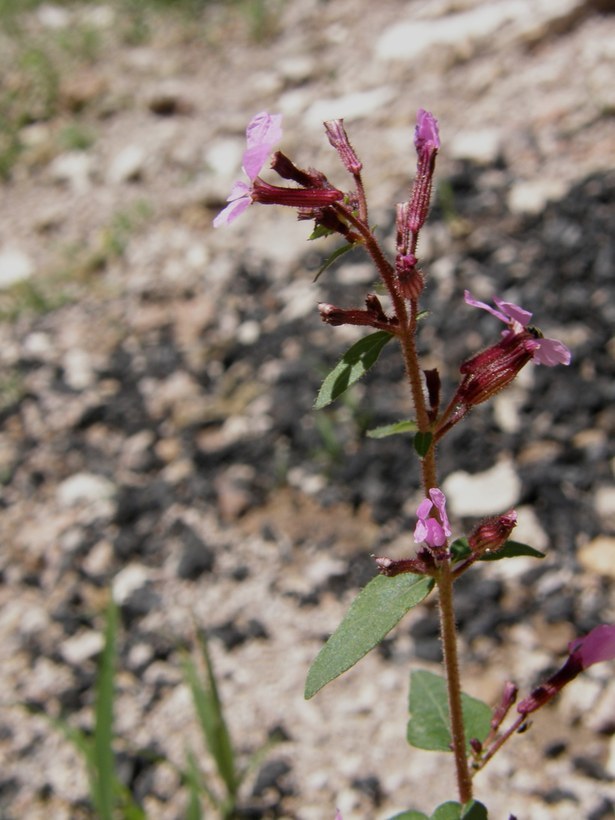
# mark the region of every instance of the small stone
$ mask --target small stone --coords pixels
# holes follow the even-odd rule
[[[113,581],[112,590],[113,600],[122,608],[123,614],[129,618],[139,617],[146,614],[161,603],[159,597],[151,588],[152,579],[148,570],[143,566],[136,564],[130,564],[118,573]]]
[[[25,280],[31,277],[34,268],[32,260],[22,251],[17,248],[7,248],[0,250],[0,288],[7,288],[17,283]]]
[[[136,181],[142,176],[146,158],[145,150],[140,145],[129,145],[120,151],[113,160],[109,168],[107,176],[110,183],[118,184]]]
[[[463,131],[457,134],[451,143],[450,154],[457,159],[468,160],[478,165],[485,166],[494,165],[500,157],[502,146],[502,139],[500,130],[486,128],[479,131]]]
[[[586,544],[579,550],[578,557],[579,562],[586,570],[615,580],[615,537],[609,536],[599,536]]]
[[[565,184],[560,180],[540,180],[521,182],[512,187],[508,196],[508,207],[512,213],[517,214],[537,215],[543,211],[549,201],[558,201],[563,197],[566,191]]]
[[[504,459],[490,469],[478,474],[472,475],[464,471],[457,471],[448,476],[443,485],[451,512],[459,516],[471,516],[492,515],[511,509],[519,499],[521,488],[521,483],[511,460]]]
[[[178,577],[183,579],[190,580],[196,579],[206,572],[211,572],[214,565],[215,555],[214,550],[210,547],[187,525],[180,522],[180,526],[178,534],[182,544],[182,551],[177,570]]]
[[[73,190],[77,193],[82,193],[86,192],[91,188],[93,172],[93,159],[88,153],[79,151],[72,151],[61,154],[54,159],[49,168],[50,173],[54,181],[68,185]]]
[[[94,380],[94,370],[90,356],[85,350],[78,348],[71,348],[65,355],[63,360],[64,374],[64,381],[70,388],[77,391],[81,391],[91,386]]]
[[[98,655],[102,649],[104,644],[104,639],[102,634],[93,630],[84,630],[76,635],[72,636],[61,643],[59,649],[60,653],[66,662],[74,666],[80,666],[88,660]]]
[[[109,479],[97,474],[82,472],[73,475],[63,481],[57,488],[57,495],[58,503],[63,507],[70,507],[82,503],[94,503],[101,500],[108,500],[115,495],[115,486]]]

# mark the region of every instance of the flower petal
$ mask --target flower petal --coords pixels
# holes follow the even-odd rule
[[[214,228],[230,224],[248,208],[251,203],[250,195],[245,195],[230,201],[228,205],[217,215],[213,221]]]
[[[615,659],[615,625],[609,625],[603,624],[596,627],[586,635],[569,644],[569,649],[571,654],[579,658],[584,669],[598,662]]]
[[[243,155],[242,166],[249,179],[253,181],[262,168],[273,147],[282,138],[282,131],[281,127],[282,115],[271,115],[266,112],[259,112],[250,122],[246,131],[247,148]]]
[[[559,364],[569,365],[571,360],[571,352],[563,343],[554,339],[542,338],[537,340],[538,347],[534,354],[533,359],[536,364],[542,364],[546,366],[555,366]]]
[[[506,324],[508,324],[509,320],[508,316],[503,313],[496,310],[486,303],[474,299],[469,290],[464,290],[464,301],[469,305],[485,310]]]
[[[428,492],[431,498],[438,511],[439,514],[443,532],[447,537],[451,535],[450,523],[446,511],[446,498],[443,492],[437,488],[433,488]]]
[[[524,328],[529,322],[533,314],[514,303],[506,302],[495,295],[494,302],[503,314],[522,325]]]

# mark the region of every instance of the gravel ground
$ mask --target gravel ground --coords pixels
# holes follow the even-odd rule
[[[247,120],[259,109],[284,113],[284,152],[346,184],[320,126],[323,119],[342,116],[364,164],[373,222],[392,247],[394,203],[406,197],[413,171],[411,133],[419,106],[438,116],[442,137],[436,202],[420,246],[430,312],[419,338],[426,367],[438,366],[449,394],[461,360],[493,339],[494,321],[461,305],[464,287],[486,300],[496,293],[529,308],[545,335],[562,339],[574,352],[570,368],[526,368],[518,382],[452,432],[439,459],[458,535],[480,517],[514,505],[519,511],[518,537],[547,553],[540,564],[522,559],[485,566],[458,584],[466,691],[495,704],[507,678],[526,691],[558,667],[569,639],[615,617],[614,358],[615,108],[613,3],[577,0],[445,1],[290,0],[259,5],[210,4],[197,15],[127,11],[128,5],[44,6],[22,20],[21,39],[1,32],[0,62],[13,101],[28,97],[31,116],[17,130],[22,149],[5,181],[0,206],[0,474],[2,478],[0,580],[0,817],[10,819],[91,817],[85,766],[48,717],[64,716],[74,727],[91,728],[96,665],[110,590],[122,612],[115,724],[121,775],[150,818],[184,818],[188,799],[177,772],[191,747],[213,780],[181,669],[181,652],[194,649],[196,627],[206,630],[236,747],[246,757],[271,736],[283,737],[244,785],[240,817],[326,819],[340,806],[346,820],[382,819],[410,806],[427,811],[454,794],[449,756],[409,749],[405,741],[409,669],[439,670],[436,610],[431,600],[408,616],[377,651],[307,704],[302,695],[307,667],[360,588],[375,574],[371,554],[406,555],[420,491],[410,445],[398,439],[366,440],[365,429],[409,415],[398,352],[387,347],[379,367],[337,407],[316,415],[311,407],[322,376],[359,333],[322,325],[315,304],[359,305],[375,274],[356,251],[312,282],[332,244],[305,243],[311,227],[283,209],[254,208],[226,231],[210,226],[238,174]],[[575,683],[477,777],[477,793],[495,819],[602,820],[615,816],[615,687],[610,666],[601,664]],[[40,77],[20,73],[16,54],[28,41],[48,57]],[[41,77],[51,77],[55,69],[53,110],[40,110]]]

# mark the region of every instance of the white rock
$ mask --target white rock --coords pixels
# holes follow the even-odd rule
[[[587,570],[591,572],[615,579],[615,537],[607,536],[599,536],[586,544],[579,550],[578,559],[581,565]]]
[[[77,193],[82,193],[88,191],[91,185],[93,170],[93,157],[86,152],[74,151],[62,153],[54,159],[49,168],[52,177],[56,182],[65,183]]]
[[[68,10],[57,5],[47,4],[43,4],[39,9],[37,13],[38,20],[44,28],[55,30],[67,28],[71,22],[71,16]]]
[[[73,475],[63,481],[57,488],[57,495],[58,503],[63,507],[69,507],[81,503],[92,503],[102,500],[107,500],[113,496],[115,492],[114,484],[108,479],[100,475],[82,472]]]
[[[34,266],[32,260],[22,251],[17,248],[6,247],[0,251],[0,288],[7,288],[16,283],[28,279],[32,275]]]
[[[82,349],[78,348],[71,348],[65,355],[63,359],[64,377],[65,382],[71,388],[78,391],[83,390],[91,385],[94,380],[94,371],[90,355]]]
[[[79,666],[89,659],[99,654],[103,647],[104,643],[103,634],[92,630],[85,630],[63,641],[60,646],[60,654],[70,665]]]
[[[463,131],[456,134],[451,142],[450,153],[455,158],[469,160],[479,165],[487,166],[495,163],[501,154],[502,146],[502,135],[500,129],[494,128],[485,128],[477,131]]]
[[[146,151],[139,145],[134,144],[127,146],[116,155],[109,166],[107,177],[110,183],[118,184],[137,180],[142,175],[146,157]]]
[[[112,592],[113,600],[120,606],[124,605],[127,601],[137,593],[146,588],[150,582],[150,576],[148,570],[143,566],[136,564],[130,564],[123,569],[115,576],[112,586]]]
[[[469,11],[450,15],[437,19],[408,21],[395,24],[385,31],[376,41],[376,56],[381,59],[402,59],[408,61],[413,60],[427,50],[441,45],[458,46],[474,43],[487,37],[506,22],[515,19],[523,10],[525,4],[519,0],[482,5]]]
[[[319,100],[311,105],[305,116],[305,121],[308,126],[322,129],[322,123],[327,120],[343,118],[349,120],[367,117],[393,100],[396,93],[392,86],[384,86],[373,90],[352,93],[335,99]]]
[[[542,212],[549,201],[556,201],[562,198],[566,192],[566,184],[560,180],[543,180],[539,180],[520,182],[512,187],[508,196],[508,206],[512,213],[534,215]]]
[[[459,516],[473,516],[492,515],[506,511],[514,506],[520,495],[521,483],[512,463],[509,459],[504,459],[487,471],[473,475],[463,471],[454,472],[445,480],[443,487],[452,513]]]

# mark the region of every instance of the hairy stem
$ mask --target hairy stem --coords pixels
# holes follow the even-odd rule
[[[472,799],[472,782],[469,769],[466,748],[465,732],[461,700],[461,689],[453,599],[453,577],[448,558],[442,566],[438,582],[441,634],[447,681],[450,723],[460,803],[464,804]]]

